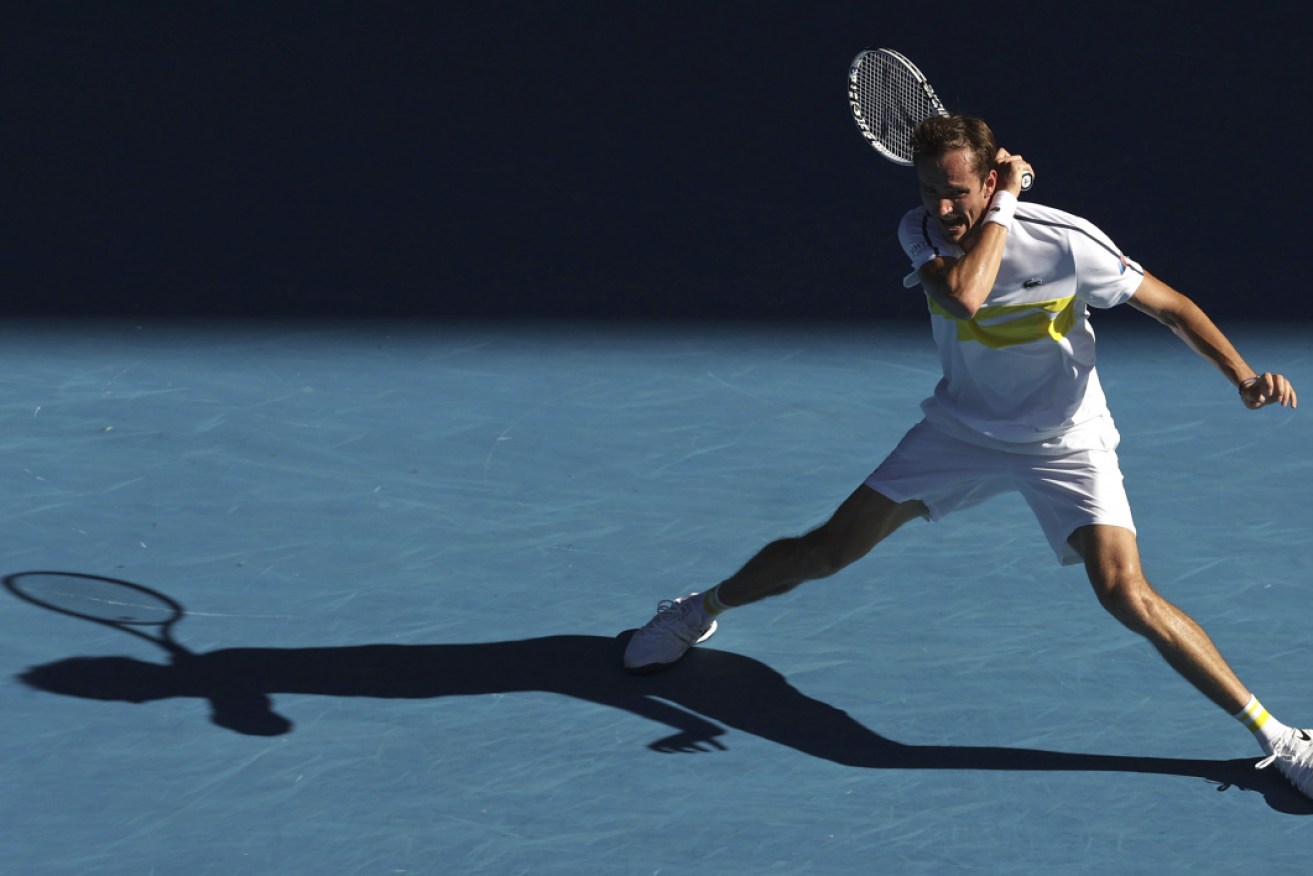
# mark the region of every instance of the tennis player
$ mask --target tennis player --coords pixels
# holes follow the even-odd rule
[[[944,376],[922,406],[924,417],[826,523],[807,534],[770,543],[735,574],[710,590],[661,603],[654,619],[635,633],[625,651],[625,668],[640,673],[662,669],[715,632],[719,615],[833,574],[862,557],[903,524],[915,518],[937,520],[1012,489],[1024,496],[1061,564],[1083,563],[1102,606],[1124,625],[1147,639],[1176,671],[1253,733],[1267,757],[1303,794],[1313,798],[1313,733],[1277,722],[1233,672],[1201,626],[1152,588],[1141,569],[1134,524],[1116,454],[1119,438],[1098,378],[1089,309],[1128,304],[1160,321],[1229,380],[1246,407],[1297,406],[1296,391],[1283,375],[1253,370],[1198,305],[1128,259],[1094,224],[1064,211],[1019,201],[1022,175],[1034,169],[1023,157],[1000,149],[986,123],[971,117],[928,118],[916,129],[913,146],[922,204],[903,216],[898,236],[913,268],[903,285],[920,285],[926,295]]]

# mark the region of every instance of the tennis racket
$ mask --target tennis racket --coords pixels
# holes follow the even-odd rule
[[[175,659],[192,657],[192,653],[173,641],[172,629],[185,613],[183,607],[172,599],[145,586],[111,578],[71,572],[34,571],[8,575],[3,579],[4,586],[18,598],[45,609],[110,627],[154,643]]]
[[[882,48],[860,52],[850,67],[848,90],[849,104],[855,121],[862,135],[873,148],[888,160],[901,165],[913,165],[911,136],[918,123],[935,115],[948,116],[948,111],[925,76],[908,58],[891,49]],[[1022,190],[1028,190],[1034,182],[1033,173],[1025,172],[1021,181]]]

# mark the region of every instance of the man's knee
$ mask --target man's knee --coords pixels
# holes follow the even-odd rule
[[[815,577],[824,577],[834,574],[864,556],[880,542],[907,521],[925,515],[925,506],[919,502],[896,503],[869,487],[862,486],[842,504],[829,521],[798,540],[798,545],[805,557],[805,562],[816,571]]]
[[[826,524],[796,539],[789,540],[791,549],[795,554],[797,564],[807,579],[816,579],[830,577],[860,557],[846,546],[843,533],[835,529],[830,524]]]
[[[1127,530],[1111,527],[1088,527],[1073,535],[1072,542],[1084,558],[1088,576],[1100,604],[1121,622],[1134,628],[1139,628],[1151,622],[1161,601],[1160,597],[1143,574],[1134,534]]]
[[[1110,574],[1091,576],[1091,582],[1101,605],[1110,613],[1124,623],[1131,626],[1139,626],[1153,615],[1160,597],[1138,569],[1122,569]]]

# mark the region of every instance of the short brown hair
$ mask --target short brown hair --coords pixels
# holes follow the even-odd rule
[[[973,154],[976,172],[982,182],[994,166],[998,148],[994,135],[988,125],[981,119],[963,115],[951,115],[946,117],[932,116],[919,123],[912,134],[912,147],[914,164],[923,158],[937,159],[948,153],[965,147]]]

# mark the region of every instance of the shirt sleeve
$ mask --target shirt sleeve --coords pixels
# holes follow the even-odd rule
[[[1131,298],[1143,280],[1144,270],[1138,263],[1125,256],[1102,231],[1092,224],[1081,219],[1079,232],[1071,237],[1078,281],[1077,296],[1095,308],[1110,308],[1124,303]]]
[[[943,256],[959,258],[964,254],[961,248],[943,240],[936,223],[931,222],[928,214],[920,207],[906,213],[900,223],[898,233],[900,243],[911,264],[911,273],[905,276],[903,286],[910,288],[918,283],[916,273],[920,267],[937,257]]]

